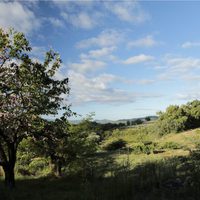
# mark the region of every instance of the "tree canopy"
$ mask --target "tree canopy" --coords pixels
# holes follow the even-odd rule
[[[44,120],[40,117],[43,115],[57,115],[60,109],[64,112],[63,117],[67,117],[71,114],[70,107],[64,103],[63,95],[69,95],[68,78],[61,80],[57,80],[55,76],[56,71],[58,70],[61,64],[61,60],[59,54],[51,50],[47,52],[44,61],[40,62],[30,58],[31,47],[24,34],[13,30],[6,31],[0,28],[0,165],[2,165],[5,173],[5,180],[7,185],[14,186],[14,168],[16,160],[16,156],[17,148],[22,139],[33,135],[44,127]]]
[[[171,105],[167,108],[165,112],[158,112],[159,118],[157,122],[157,126],[160,133],[161,134],[166,134],[172,132],[179,132],[181,131],[190,129],[200,127],[200,102],[199,100],[196,100],[189,102],[186,104],[181,106],[175,105]]]

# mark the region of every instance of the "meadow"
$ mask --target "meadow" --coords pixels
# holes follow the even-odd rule
[[[200,139],[200,129],[195,129],[178,133],[172,133],[162,136],[154,132],[152,124],[137,126],[119,129],[115,130],[103,140],[98,151],[86,159],[84,170],[77,171],[76,173],[66,173],[61,177],[40,174],[40,176],[23,176],[17,173],[16,188],[12,190],[5,189],[2,180],[0,183],[0,191],[1,199],[6,200],[21,200],[25,199],[50,200],[56,199],[67,200],[74,200],[78,199],[89,200],[126,200],[139,199],[143,200],[168,199],[199,199],[200,191],[200,153],[199,149]],[[125,141],[125,147],[113,150],[106,151],[104,148],[115,141]]]

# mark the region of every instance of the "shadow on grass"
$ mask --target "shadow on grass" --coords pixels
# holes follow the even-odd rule
[[[100,155],[98,159],[92,159],[93,164],[90,175],[84,173],[79,175],[60,178],[53,178],[49,177],[37,179],[29,179],[17,180],[17,188],[12,191],[6,191],[1,181],[0,186],[0,199],[5,200],[83,200],[158,200],[168,200],[166,199],[180,200],[184,199],[189,200],[195,199],[198,200],[200,196],[200,152],[193,152],[189,157],[177,157],[160,161],[144,163],[143,165],[139,165],[133,169],[131,169],[127,162],[127,166],[120,166],[109,156]],[[106,172],[109,176],[107,177],[103,176]]]

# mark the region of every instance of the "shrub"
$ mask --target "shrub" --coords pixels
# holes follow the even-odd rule
[[[172,142],[167,142],[160,146],[161,149],[180,149],[181,148],[180,144],[176,143],[171,141]]]
[[[21,156],[18,160],[17,164],[23,166],[28,166],[30,164],[32,157],[31,159],[30,155],[26,154],[25,154],[21,155]]]
[[[171,132],[179,132],[190,129],[200,127],[200,102],[199,100],[195,100],[191,102],[189,102],[185,105],[180,106],[174,105],[172,105],[167,108],[165,112],[158,112],[159,118],[157,121],[157,129],[161,136],[162,135],[167,134]]]
[[[151,141],[144,141],[143,143],[145,146],[153,144],[153,142]]]
[[[29,170],[31,174],[36,174],[45,169],[45,167],[49,166],[48,165],[48,163],[47,159],[39,157],[38,158],[34,158],[30,164],[29,165]]]
[[[146,142],[142,143],[138,143],[134,144],[131,148],[132,152],[136,153],[137,154],[143,153],[146,154],[150,154],[155,149],[156,145],[155,143],[149,142]]]
[[[119,140],[115,140],[110,143],[109,143],[103,147],[104,149],[108,151],[112,151],[120,149],[126,147],[126,141],[125,141],[122,139],[117,139]]]
[[[132,125],[139,125],[143,123],[144,122],[140,119],[136,119],[136,120],[131,122]]]
[[[143,153],[145,150],[146,149],[144,144],[140,143],[136,144],[138,143],[134,144],[131,148],[132,152],[136,153],[137,154]]]
[[[17,173],[23,176],[30,176],[35,174],[31,174],[31,173],[28,169],[24,168],[19,168],[17,171]]]

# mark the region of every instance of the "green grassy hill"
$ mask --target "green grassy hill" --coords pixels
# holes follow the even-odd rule
[[[5,200],[21,200],[25,199],[52,200],[56,199],[65,200],[74,200],[78,199],[89,200],[128,200],[139,199],[144,200],[189,199],[187,200],[196,199],[200,194],[200,155],[198,148],[200,141],[200,129],[196,129],[180,133],[173,133],[163,136],[156,134],[152,124],[147,125],[115,130],[101,143],[101,147],[97,153],[86,160],[85,165],[85,170],[77,174],[68,176],[58,179],[51,177],[31,177],[27,178],[21,177],[17,179],[17,188],[12,191],[3,190],[3,183],[0,184],[0,195]],[[125,147],[116,150],[106,151],[105,147],[115,141],[121,140],[125,142]]]
[[[109,144],[120,139],[126,142],[126,148],[117,150],[111,152],[112,155],[119,163],[123,161],[128,154],[130,165],[134,167],[136,164],[145,162],[149,161],[153,161],[161,159],[171,158],[179,156],[188,156],[192,151],[196,151],[200,142],[200,129],[196,129],[184,132],[178,133],[173,133],[162,136],[155,134],[151,128],[151,124],[148,125],[138,126],[132,128],[128,128],[121,130],[115,130],[102,144],[102,148]]]

